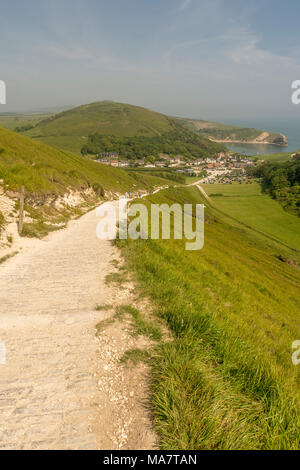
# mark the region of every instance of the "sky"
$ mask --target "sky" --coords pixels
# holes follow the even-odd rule
[[[79,105],[95,101],[110,100],[139,105],[171,115],[217,120],[230,121],[270,118],[279,115],[284,118],[300,118],[300,107],[291,103],[291,83],[300,78],[300,2],[296,0],[285,2],[280,0],[34,0],[0,0],[0,79],[7,83],[7,105],[0,105],[0,112],[38,110]]]

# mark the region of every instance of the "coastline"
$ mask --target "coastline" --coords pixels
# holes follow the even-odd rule
[[[233,144],[238,143],[236,144],[257,145],[269,145],[281,147],[288,147],[288,143],[282,144],[275,143],[271,142],[257,141],[253,141],[233,140],[218,140],[210,138],[208,139],[211,141],[217,143],[226,143]]]

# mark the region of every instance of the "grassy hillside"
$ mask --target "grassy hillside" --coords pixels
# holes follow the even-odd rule
[[[142,138],[142,145],[139,146],[139,150],[144,148],[148,139],[160,139],[159,144],[162,152],[167,149],[161,145],[169,138],[170,144],[174,144],[174,140],[178,140],[176,152],[184,151],[184,145],[191,140],[195,144],[195,148],[207,152],[214,152],[222,147],[213,144],[204,137],[197,137],[174,120],[162,114],[143,108],[126,104],[105,101],[82,106],[63,112],[37,123],[35,127],[25,133],[29,136],[41,140],[47,143],[79,154],[83,146],[91,145],[89,136],[95,134],[99,136],[116,137],[128,147],[128,139]],[[96,151],[119,151],[114,142],[110,140],[108,148],[104,148],[104,143],[97,147]]]
[[[22,235],[29,236],[42,237],[50,231],[58,229],[65,225],[70,217],[79,216],[91,207],[97,204],[108,192],[123,193],[127,191],[148,190],[158,186],[163,186],[174,183],[165,178],[133,172],[129,173],[123,170],[99,164],[87,158],[74,155],[0,127],[0,179],[5,188],[18,192],[23,184],[25,188],[26,203],[25,208],[27,216],[32,220],[25,224]],[[76,207],[65,205],[57,207],[55,203],[57,196],[64,195],[71,190],[76,191],[79,198]],[[18,202],[16,201],[15,210],[11,217],[15,217],[18,211]],[[5,221],[0,211],[0,227],[4,225]]]
[[[220,141],[235,141],[239,142],[250,143],[260,138],[261,135],[267,131],[250,128],[228,125],[221,123],[192,119],[177,118],[179,121],[189,129],[207,137]],[[275,145],[284,146],[286,143],[286,138],[280,134],[267,132],[260,142],[265,143],[269,143]]]
[[[168,118],[162,114],[151,111],[141,107],[107,101],[103,101],[84,105],[58,114],[42,122],[36,127],[43,132],[60,135],[87,135],[91,133],[100,132],[107,135],[132,136],[138,135],[153,136],[161,134],[172,130],[172,125]]]
[[[20,186],[24,184],[26,192],[38,194],[63,194],[68,189],[85,189],[91,187],[96,189],[101,187],[105,190],[127,191],[133,187],[140,188],[152,187],[154,185],[165,184],[165,180],[153,177],[145,178],[134,173],[128,175],[126,171],[102,165],[85,158],[68,153],[49,146],[45,144],[5,129],[0,128],[0,179],[4,180],[5,185],[12,190],[19,190]]]
[[[279,203],[263,192],[259,184],[255,183],[249,185],[244,184],[242,185],[237,184],[229,185],[218,184],[210,185],[201,185],[213,201],[214,206],[237,220],[246,224],[252,227],[260,232],[269,236],[294,250],[300,250],[300,220],[297,216],[287,213]]]
[[[171,341],[157,343],[151,354],[150,362],[152,369],[152,402],[156,428],[161,438],[161,448],[167,449],[299,449],[299,369],[291,362],[292,344],[299,335],[300,271],[278,259],[279,249],[275,243],[242,225],[234,224],[206,204],[205,225],[205,245],[203,250],[196,252],[185,251],[184,240],[145,240],[120,242],[129,270],[134,272],[142,293],[152,298],[158,316],[166,321],[172,333]],[[165,191],[148,198],[149,203],[205,203],[197,188],[179,188]]]
[[[29,115],[23,114],[0,114],[0,126],[14,131],[24,131],[35,126],[39,122],[44,119],[48,118],[52,115],[38,114],[27,114]]]

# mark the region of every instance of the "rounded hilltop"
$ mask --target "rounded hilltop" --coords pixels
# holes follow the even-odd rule
[[[206,152],[217,152],[221,147],[211,142],[204,136],[197,136],[195,132],[188,129],[175,119],[168,116],[142,107],[124,103],[120,103],[106,100],[82,105],[77,107],[45,118],[40,121],[32,128],[24,133],[29,136],[65,150],[80,153],[82,147],[90,143],[90,136],[95,134],[103,136],[113,136],[121,138],[158,138],[167,140],[171,142],[178,141],[178,152],[180,155],[180,144],[191,143]]]

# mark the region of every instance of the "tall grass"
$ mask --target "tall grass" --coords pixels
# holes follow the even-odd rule
[[[167,180],[153,176],[144,177],[138,174],[129,175],[126,171],[99,164],[91,160],[62,151],[0,127],[0,179],[4,180],[5,186],[13,190],[19,190],[20,186],[24,184],[26,192],[38,195],[57,194],[64,194],[68,189],[83,190],[92,187],[99,196],[103,195],[103,191],[114,191],[123,192],[134,189],[147,189],[157,185],[165,185]]]
[[[173,341],[160,344],[152,362],[152,401],[156,428],[160,432],[162,449],[299,449],[299,370],[291,362],[291,344],[299,335],[300,271],[281,262],[274,256],[276,248],[265,245],[262,239],[240,227],[234,226],[217,217],[207,207],[205,248],[199,252],[186,252],[184,241],[166,241],[144,240],[119,242],[127,261],[128,267],[135,272],[142,292],[152,298],[158,316],[166,320],[173,335]],[[203,202],[196,188],[184,189],[173,189],[150,197],[148,202]]]

